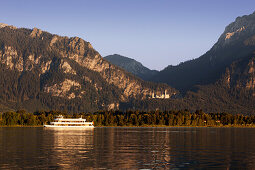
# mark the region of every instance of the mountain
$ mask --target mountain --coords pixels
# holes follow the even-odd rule
[[[161,84],[144,81],[105,60],[92,46],[91,44],[78,37],[63,37],[46,32],[36,28],[33,29],[19,28],[5,24],[0,24],[0,110],[8,110],[25,109],[29,111],[44,110],[59,110],[71,112],[82,112],[93,111],[101,109],[118,109],[122,103],[128,103],[133,100],[142,100],[150,98],[155,94],[160,95],[167,93],[168,97],[173,96],[179,92],[165,84]]]
[[[192,88],[193,89],[188,91],[181,97],[173,98],[166,100],[159,100],[147,99],[143,101],[139,101],[135,103],[132,103],[133,107],[148,111],[157,109],[162,110],[183,110],[187,109],[193,111],[202,110],[208,113],[214,112],[215,113],[250,114],[255,114],[255,54],[250,54],[252,55],[245,56],[233,62],[227,67],[226,66],[225,71],[217,81],[213,83],[205,85],[197,85]]]
[[[112,55],[109,55],[105,57],[104,58],[111,63],[118,66],[122,68],[128,72],[129,72],[139,77],[144,80],[148,80],[153,76],[157,74],[159,72],[156,70],[151,70],[144,66],[139,62],[133,59],[123,56],[116,54]]]
[[[215,83],[224,73],[227,67],[228,67],[235,61],[243,57],[252,56],[255,50],[255,13],[239,17],[232,23],[228,25],[223,33],[215,44],[210,50],[200,57],[196,59],[184,62],[176,66],[169,66],[160,72],[151,79],[160,82],[164,82],[177,89],[184,93],[193,88],[197,85],[205,85]]]
[[[176,66],[169,66],[152,77],[151,79],[161,83],[156,83],[145,81],[106,60],[93,48],[91,44],[77,37],[71,37],[71,38],[54,35],[36,28],[32,29],[18,28],[4,24],[0,24],[0,111],[23,109],[30,111],[43,110],[58,110],[72,112],[85,112],[106,109],[119,109],[123,110],[136,109],[148,111],[153,110],[174,110],[187,109],[191,111],[202,110],[206,112],[227,112],[232,113],[255,114],[255,13],[237,18],[234,22],[227,26],[225,30],[213,47],[203,55],[196,59],[182,63]],[[123,59],[119,61],[127,62],[131,60],[121,57],[116,57]]]
[[[183,96],[184,97],[166,100],[149,100],[133,104],[149,110],[155,108],[168,110],[169,109],[182,109],[197,110],[202,109],[207,112],[219,112],[242,113],[248,114],[255,113],[255,13],[239,17],[232,23],[228,25],[223,33],[213,47],[207,52],[199,58],[182,63],[176,66],[169,66],[150,79],[159,82],[163,82],[181,91]]]

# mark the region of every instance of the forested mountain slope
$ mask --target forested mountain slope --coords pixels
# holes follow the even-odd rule
[[[63,110],[71,112],[79,112],[94,111],[100,109],[118,109],[120,102],[125,103],[131,100],[140,100],[150,98],[152,93],[163,94],[167,89],[167,93],[171,96],[179,92],[164,84],[160,84],[148,82],[142,80],[103,59],[97,51],[93,48],[91,44],[77,37],[63,37],[45,32],[37,28],[31,29],[18,28],[4,24],[0,24],[0,100],[1,104],[0,106],[2,110],[15,109],[26,109],[30,111],[54,109],[55,110]]]

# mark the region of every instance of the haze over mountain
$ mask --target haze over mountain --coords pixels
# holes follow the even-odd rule
[[[148,68],[144,66],[139,62],[133,59],[123,56],[116,54],[112,55],[109,55],[105,57],[104,58],[113,64],[118,66],[131,73],[139,77],[144,80],[148,80],[153,76],[157,74],[159,72],[156,70],[151,70]]]

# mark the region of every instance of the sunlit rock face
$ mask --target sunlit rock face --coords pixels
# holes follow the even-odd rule
[[[231,37],[237,33],[241,33],[240,32],[245,30],[245,28],[243,25],[242,27],[233,32],[229,32],[224,35],[226,35],[225,40],[227,40],[231,38]]]
[[[42,30],[35,28],[33,28],[32,32],[30,34],[31,37],[35,38],[36,37],[40,37],[41,33],[42,35]]]
[[[226,69],[226,72],[224,76],[223,77],[224,82],[229,88],[233,88],[251,90],[255,91],[255,56],[251,56],[232,63],[231,66]]]
[[[131,100],[140,100],[149,99],[153,93],[163,94],[166,89],[170,97],[178,93],[178,91],[166,85],[146,82],[138,78],[103,59],[99,53],[93,48],[91,44],[78,37],[63,37],[45,32],[37,28],[29,29],[20,28],[18,29],[4,24],[0,24],[0,40],[1,44],[0,53],[1,73],[2,77],[0,77],[3,88],[3,93],[0,93],[0,100],[6,103],[10,102],[10,98],[14,102],[12,108],[23,108],[33,111],[37,109],[54,109],[74,111],[82,111],[102,109],[119,109],[119,102],[128,102]],[[5,87],[4,82],[8,84]]]
[[[77,90],[78,88],[78,91],[81,87],[81,86],[78,82],[67,79],[64,80],[64,81],[59,84],[55,84],[51,86],[45,86],[44,88],[44,92],[52,94],[54,96],[66,97],[70,99],[71,98],[75,98],[75,95],[73,93],[67,94],[70,92],[71,88],[73,88]]]
[[[13,47],[9,46],[4,46],[2,50],[0,51],[1,63],[5,64],[7,68],[11,69],[9,70],[16,69],[19,71],[23,71],[23,58],[17,55],[19,54],[17,52]]]
[[[0,23],[0,28],[9,27],[11,29],[17,29],[17,28],[11,25],[10,25],[4,23]]]
[[[64,73],[67,73],[76,75],[76,72],[70,65],[67,61],[62,60],[62,62],[60,66],[63,70]]]
[[[0,23],[0,28],[4,28],[4,27],[8,26],[8,24]]]
[[[244,42],[247,38],[248,39],[254,35],[255,35],[255,13],[254,13],[250,15],[246,15],[241,17],[237,17],[235,21],[228,25],[223,33],[220,37],[218,41],[215,45],[216,48],[221,47],[223,47],[227,45],[232,45],[239,42],[246,43]]]

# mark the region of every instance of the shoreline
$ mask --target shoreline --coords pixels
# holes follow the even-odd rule
[[[255,128],[255,125],[229,125],[213,126],[174,126],[158,125],[148,125],[138,126],[134,126],[130,125],[132,126],[95,126],[95,128]],[[7,127],[23,127],[27,128],[34,127],[43,127],[43,125],[13,125],[9,126],[5,125],[4,126],[0,126],[0,128]]]
[[[129,128],[127,127],[138,128],[148,128],[146,127],[151,128],[255,128],[255,125],[247,126],[244,125],[242,126],[243,125],[237,126],[238,125],[234,126],[230,125],[222,126],[171,126],[157,125],[153,125],[149,126],[149,125],[147,126],[94,126],[97,127],[101,128],[108,127],[112,128],[117,127],[119,128],[120,127],[126,128],[125,127]]]

